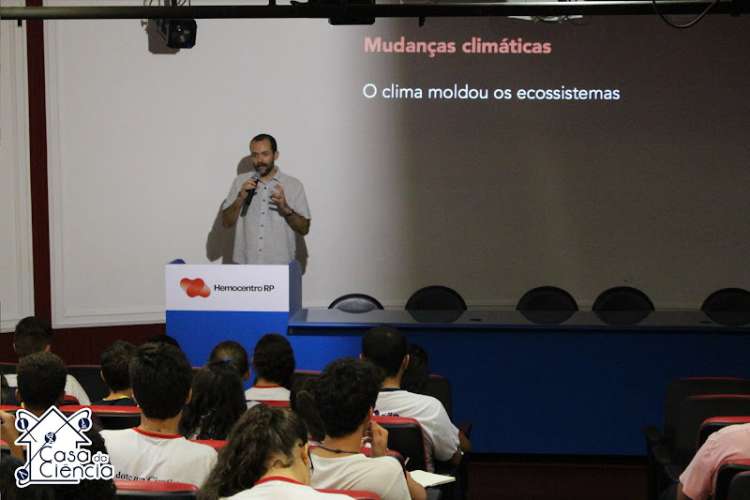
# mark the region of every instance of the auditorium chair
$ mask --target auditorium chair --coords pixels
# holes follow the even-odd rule
[[[372,416],[373,420],[388,431],[388,448],[395,450],[404,457],[405,467],[408,471],[415,470],[426,470],[427,458],[427,451],[421,426],[417,420],[411,418],[388,416]]]
[[[750,423],[750,416],[720,416],[716,417],[712,417],[705,420],[700,426],[697,447],[700,448],[710,435],[719,430],[727,426],[745,424]]]
[[[380,310],[384,309],[381,303],[375,298],[365,294],[357,293],[351,293],[339,297],[332,302],[328,307],[328,309],[334,309],[352,313],[362,313],[369,312],[373,310]]]
[[[712,500],[728,500],[731,487],[733,480],[738,474],[745,473],[750,473],[750,459],[735,459],[721,465],[716,475],[714,496]],[[735,487],[735,497],[739,494],[740,489],[739,485]],[[747,484],[745,480],[740,480],[742,483]]]
[[[578,306],[574,298],[566,291],[560,288],[552,286],[540,286],[528,291],[522,296],[515,308],[530,321],[539,324],[559,324],[569,319],[578,310]]]
[[[296,370],[293,374],[291,383],[292,387],[292,392],[295,392],[297,390],[310,379],[316,379],[320,377],[321,372],[318,370]]]
[[[67,368],[68,373],[77,379],[92,402],[101,400],[109,394],[109,389],[101,377],[101,365],[68,365]]]
[[[714,322],[727,326],[741,326],[750,323],[750,291],[738,288],[726,288],[715,291],[707,298],[702,305],[701,310]]]
[[[15,374],[16,372],[16,368],[17,364],[16,363],[6,362],[0,362],[0,374],[5,375],[11,374]]]
[[[140,423],[141,412],[139,407],[135,406],[125,406],[93,405],[89,406],[73,405],[64,405],[60,407],[60,411],[65,414],[72,414],[81,409],[86,408],[91,408],[93,419],[100,424],[103,429],[112,430],[127,429],[137,427]]]
[[[79,406],[80,404],[79,400],[74,396],[69,394],[64,394],[62,403],[65,405]]]
[[[742,415],[750,415],[750,394],[712,394],[691,396],[680,404],[680,414],[675,435],[675,462],[684,467],[689,463],[697,449],[698,432],[703,421],[712,417]]]
[[[655,468],[659,471],[654,471],[655,478],[649,477],[649,484],[663,487],[671,482],[677,482],[681,473],[693,457],[697,449],[697,444],[700,426],[705,420],[712,417],[750,414],[750,394],[711,394],[690,396],[680,403],[678,413],[679,417],[676,423],[675,432],[671,447],[661,446],[655,446],[650,449],[649,460],[653,459]]]
[[[611,288],[601,293],[594,302],[592,309],[600,320],[609,325],[617,325],[624,326],[637,324],[648,316],[654,309],[653,303],[645,293],[633,287],[620,286]]]
[[[744,471],[735,475],[730,482],[729,490],[727,500],[750,500],[750,471]]]
[[[663,414],[663,426],[661,431],[654,426],[645,427],[643,431],[646,441],[648,464],[648,482],[649,500],[657,499],[660,491],[676,480],[675,476],[676,472],[673,462],[676,429],[678,425],[680,406],[681,402],[691,396],[703,394],[719,394],[723,393],[744,394],[750,394],[750,380],[731,377],[690,377],[674,380],[668,385],[665,396]]]
[[[192,484],[166,481],[143,481],[115,480],[116,494],[116,499],[130,499],[139,498],[153,500],[186,500],[195,499],[198,491],[198,487]]]
[[[436,374],[430,374],[423,389],[423,394],[431,396],[439,400],[442,404],[449,416],[452,416],[452,388],[450,382],[446,378]]]
[[[264,406],[283,408],[290,408],[290,401],[282,400],[257,400],[257,402],[266,405]]]

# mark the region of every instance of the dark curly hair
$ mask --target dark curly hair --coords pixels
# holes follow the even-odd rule
[[[240,377],[244,377],[249,371],[249,363],[247,351],[239,342],[228,340],[219,343],[214,347],[209,356],[209,362],[222,362],[231,364],[237,370]]]
[[[272,407],[260,404],[248,410],[233,427],[228,437],[228,444],[220,450],[217,463],[198,494],[198,500],[213,500],[223,497],[227,497],[252,487],[268,470],[272,464],[268,461],[275,455],[286,456],[286,462],[282,463],[282,467],[289,467],[294,463],[293,453],[296,447],[303,446],[307,441],[307,430],[301,418],[287,409]]]
[[[224,440],[234,424],[247,409],[241,379],[232,365],[220,362],[211,363],[197,371],[193,379],[191,400],[185,408],[180,424],[180,433],[191,439],[207,439]]]
[[[166,343],[147,343],[138,347],[137,351],[130,364],[129,370],[134,396],[143,413],[146,417],[158,419],[165,419],[177,416],[183,408],[187,399],[191,387],[192,375],[192,369],[183,352],[178,348]]]
[[[50,352],[43,351],[30,354],[21,359],[17,368],[17,388],[21,400],[27,408],[35,410],[44,410],[57,403],[63,398],[67,375],[67,371],[61,358]]]
[[[331,363],[324,369],[313,390],[317,410],[327,435],[331,437],[342,437],[353,433],[357,428],[367,417],[370,411],[375,405],[382,380],[382,372],[369,362],[350,358],[344,358]]]
[[[295,360],[293,350],[287,338],[279,334],[271,333],[263,336],[256,344],[252,362],[257,378],[262,378],[288,388],[291,386],[291,379],[295,369]]]

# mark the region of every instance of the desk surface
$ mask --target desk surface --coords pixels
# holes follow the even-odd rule
[[[463,311],[411,311],[390,309],[356,313],[320,308],[309,308],[298,311],[289,320],[289,333],[293,334],[325,328],[330,329],[359,331],[382,323],[405,329],[454,330],[541,330],[580,331],[587,330],[662,331],[712,331],[750,333],[750,313],[728,313],[712,319],[700,310],[661,310],[648,313],[635,311],[607,311],[603,312],[581,311],[576,312],[552,311],[522,312],[510,309],[479,309]]]

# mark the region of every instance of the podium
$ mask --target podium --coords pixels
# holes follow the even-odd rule
[[[225,340],[236,340],[246,348],[250,358],[255,344],[262,335],[273,332],[286,335],[290,316],[301,308],[301,270],[298,262],[294,261],[288,265],[202,265],[170,264],[165,266],[166,328],[168,334],[177,340],[193,366],[204,366],[214,345]]]

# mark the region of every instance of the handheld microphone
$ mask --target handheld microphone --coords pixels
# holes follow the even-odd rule
[[[246,216],[248,210],[255,193],[255,189],[251,189],[253,190],[249,190],[248,195],[245,199],[243,205],[241,209],[241,215],[242,217]],[[257,182],[260,178],[256,171],[251,178]]]

